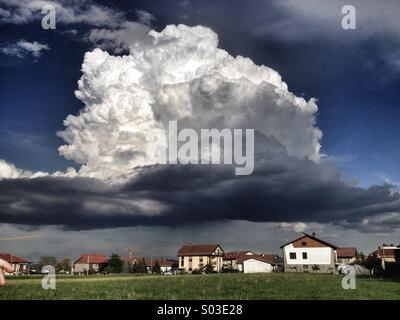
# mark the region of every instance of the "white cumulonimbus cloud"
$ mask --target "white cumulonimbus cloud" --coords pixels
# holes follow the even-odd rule
[[[57,134],[67,143],[59,148],[59,154],[82,165],[79,171],[70,173],[115,182],[123,181],[135,173],[135,169],[146,164],[146,138],[151,129],[166,129],[170,120],[177,120],[182,127],[203,128],[249,128],[258,130],[268,137],[272,137],[285,147],[289,155],[308,158],[318,162],[320,155],[320,141],[322,133],[316,126],[317,105],[314,99],[306,100],[291,93],[279,74],[270,68],[254,64],[250,59],[239,56],[233,57],[223,49],[218,48],[218,35],[208,28],[200,26],[170,25],[160,32],[152,31],[130,45],[130,54],[123,56],[114,56],[98,48],[86,53],[82,67],[83,76],[79,81],[76,96],[86,105],[78,115],[70,115],[64,120],[65,130]]]

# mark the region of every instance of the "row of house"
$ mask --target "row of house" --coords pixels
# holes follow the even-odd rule
[[[214,271],[219,272],[226,268],[246,273],[269,272],[276,271],[293,272],[336,273],[341,266],[347,265],[355,262],[358,256],[356,247],[339,247],[316,237],[315,234],[305,234],[281,246],[282,256],[272,253],[256,253],[252,251],[233,251],[225,252],[219,244],[188,244],[181,247],[177,254],[178,260],[162,258],[152,259],[145,259],[146,265],[151,271],[157,260],[163,273],[170,273],[177,269],[183,272],[192,272],[202,270],[207,266],[211,266]],[[72,272],[77,273],[97,272],[108,263],[108,256],[99,254],[82,254],[72,265]],[[400,246],[389,246],[383,245],[370,254],[380,258],[384,270],[386,265],[400,260]],[[0,253],[0,258],[7,261],[15,267],[17,274],[28,272],[31,261],[9,254]],[[122,257],[124,261],[130,264],[136,263],[143,258],[135,257]]]
[[[306,272],[337,273],[338,266],[353,263],[357,258],[357,250],[353,247],[340,248],[323,240],[319,239],[313,235],[304,233],[302,236],[281,246],[282,252],[282,258],[275,254],[256,253],[252,251],[239,251],[225,252],[219,244],[197,245],[191,244],[183,246],[178,252],[179,264],[179,270],[187,272],[192,272],[195,270],[201,270],[207,264],[211,265],[215,271],[219,272],[224,268],[231,268],[246,273],[281,271],[290,272]]]
[[[75,261],[72,265],[72,272],[75,273],[100,272],[101,267],[108,264],[108,258],[106,255],[96,254],[82,254],[79,259]],[[158,263],[160,267],[161,272],[165,274],[171,272],[175,269],[177,269],[178,263],[176,260],[164,258],[145,259],[141,257],[122,257],[121,259],[125,262],[131,265],[137,263],[141,260],[144,259],[147,267],[150,272],[153,269],[156,263]]]

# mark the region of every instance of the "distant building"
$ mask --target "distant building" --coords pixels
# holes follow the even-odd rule
[[[104,255],[98,254],[82,254],[79,259],[74,262],[73,265],[73,272],[76,273],[87,273],[92,272],[96,273],[100,271],[101,267],[106,265],[108,262],[108,257]]]
[[[336,272],[335,266],[337,246],[315,237],[315,234],[311,235],[304,233],[304,235],[280,247],[283,251],[284,267],[284,271],[287,272],[334,273]]]
[[[17,274],[15,275],[26,273],[30,272],[29,271],[29,264],[33,263],[32,262],[27,260],[26,259],[15,256],[8,253],[0,253],[0,259],[2,259],[6,261],[12,265],[15,269],[15,272],[11,274]],[[10,273],[6,273],[6,275],[10,275]]]
[[[357,259],[357,249],[354,247],[346,247],[342,248],[337,248],[336,252],[337,260],[336,258],[336,263],[339,265],[348,265],[355,262]]]
[[[179,269],[183,271],[190,272],[196,270],[200,270],[207,265],[211,265],[215,271],[219,272],[222,268],[223,264],[223,258],[224,252],[221,246],[217,244],[188,244],[180,248],[177,255],[179,258]]]
[[[247,254],[240,256],[237,262],[239,266],[239,270],[245,273],[268,273],[274,271],[277,264],[278,259],[277,255],[273,254]]]
[[[162,274],[163,273],[172,273],[174,269],[175,270],[178,269],[178,262],[177,260],[161,258],[154,258],[146,261],[147,266],[149,269],[150,272],[154,267],[157,261],[159,262]]]
[[[396,262],[400,262],[400,247],[399,247],[392,245],[383,245],[378,248],[378,249],[371,253],[371,255],[375,255],[380,259],[381,259],[383,269],[386,269],[387,264],[395,263]]]
[[[223,266],[227,268],[238,269],[239,271],[243,271],[242,268],[242,264],[238,264],[238,260],[242,257],[248,255],[252,255],[256,254],[251,251],[231,251],[229,252],[225,252],[223,256]]]

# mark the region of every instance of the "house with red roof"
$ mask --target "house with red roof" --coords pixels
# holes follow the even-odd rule
[[[190,272],[200,270],[207,265],[211,265],[214,271],[220,272],[223,265],[223,261],[224,251],[219,244],[190,244],[185,245],[180,248],[177,255],[179,259],[179,269],[186,272]]]
[[[255,253],[251,251],[228,251],[230,252],[225,252],[223,258],[223,266],[226,268],[236,269],[243,272],[242,267],[243,265],[237,262],[243,257],[247,255],[254,255]]]
[[[345,247],[341,248],[337,248],[336,251],[336,264],[339,265],[348,265],[354,263],[357,259],[357,249],[354,247]]]
[[[305,233],[302,236],[285,244],[281,248],[283,253],[284,265],[284,272],[298,272],[321,273],[337,273],[336,264],[336,251],[338,247],[326,241],[316,237],[314,233],[312,235]]]
[[[178,269],[178,262],[177,260],[161,258],[154,258],[150,259],[146,259],[146,264],[150,272],[153,269],[157,262],[159,263],[161,270],[162,274],[168,274],[173,272],[171,271]]]
[[[32,262],[20,257],[7,253],[0,253],[0,259],[2,259],[6,261],[12,265],[15,269],[15,272],[12,274],[19,274],[28,273],[29,271],[29,266]],[[9,275],[9,272],[5,274]]]
[[[96,273],[100,271],[102,267],[106,266],[108,263],[108,257],[104,255],[100,254],[82,254],[79,259],[74,262],[73,265],[73,273],[87,273],[92,272]]]
[[[385,244],[379,247],[377,247],[379,248],[370,254],[374,255],[380,259],[381,259],[381,264],[383,269],[387,269],[386,268],[388,264],[392,264],[398,262],[400,262],[400,248],[399,246],[389,245],[385,245]]]

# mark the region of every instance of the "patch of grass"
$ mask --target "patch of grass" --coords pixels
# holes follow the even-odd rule
[[[57,290],[43,290],[41,286],[41,277],[29,277],[9,278],[7,287],[0,289],[0,299],[172,299],[176,300],[195,299],[231,299],[235,300],[260,299],[400,299],[400,282],[395,280],[385,280],[367,277],[363,278],[357,278],[356,290],[343,290],[341,284],[342,276],[336,275],[281,273],[261,274],[232,274],[187,275],[177,276],[133,275],[93,276],[57,276]]]

